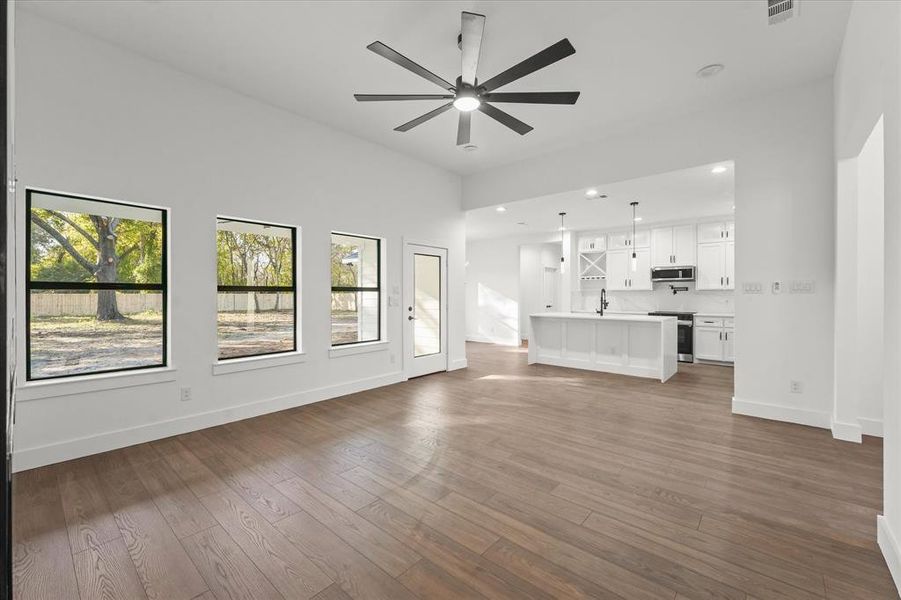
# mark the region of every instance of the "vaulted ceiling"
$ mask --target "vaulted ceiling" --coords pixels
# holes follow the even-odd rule
[[[767,26],[766,0],[587,2],[289,2],[245,1],[211,2],[204,0],[117,2],[86,0],[75,2],[32,0],[19,3],[20,10],[28,10],[247,95],[464,175],[587,141],[640,124],[651,123],[832,74],[848,16],[849,2],[804,0],[798,17],[777,26]],[[457,119],[453,110],[404,134],[392,128],[438,106],[440,101],[357,104],[352,93],[441,93],[439,88],[366,50],[366,45],[378,39],[450,81],[460,74],[460,54],[456,44],[462,9],[488,16],[479,71],[482,81],[566,36],[576,48],[576,54],[498,91],[582,91],[576,106],[504,105],[505,110],[536,128],[523,138],[480,113],[473,116],[472,139],[479,149],[466,153],[455,145]],[[724,63],[727,69],[715,78],[701,79],[694,75],[698,68],[710,63]]]

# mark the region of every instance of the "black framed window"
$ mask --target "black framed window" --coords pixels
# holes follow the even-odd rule
[[[35,380],[165,366],[167,362],[167,211],[163,209],[33,189],[26,191],[26,232],[29,255],[26,277],[26,375],[28,380]]]
[[[332,347],[358,343],[379,341],[381,337],[381,239],[341,233],[331,233],[331,337]]]
[[[292,352],[297,350],[296,228],[287,226],[222,217],[217,218],[217,317],[218,355],[220,360]]]

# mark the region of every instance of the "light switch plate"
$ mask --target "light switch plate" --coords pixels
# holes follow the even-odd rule
[[[746,294],[763,294],[763,287],[762,283],[758,282],[747,282],[742,285],[743,292]]]
[[[811,294],[815,292],[815,282],[812,280],[796,280],[791,282],[790,293],[795,294]]]

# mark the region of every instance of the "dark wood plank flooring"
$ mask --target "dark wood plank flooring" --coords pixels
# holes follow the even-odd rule
[[[891,578],[875,543],[875,518],[881,507],[882,440],[867,438],[862,445],[835,442],[828,431],[731,415],[732,369],[707,365],[684,365],[669,383],[527,364],[524,350],[469,343],[469,368],[17,474],[15,478],[15,590],[17,600],[157,599],[162,600],[496,598],[732,599],[736,600],[897,598]]]

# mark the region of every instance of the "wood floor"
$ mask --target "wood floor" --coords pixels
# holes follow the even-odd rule
[[[685,364],[669,383],[527,364],[524,350],[469,344],[469,369],[419,379],[309,406],[18,474],[15,480],[15,599],[282,599],[534,598],[705,599],[869,599],[898,597],[875,541],[875,518],[881,507],[881,440],[867,438],[862,445],[837,442],[824,430],[730,415],[732,369]]]

